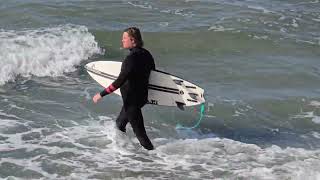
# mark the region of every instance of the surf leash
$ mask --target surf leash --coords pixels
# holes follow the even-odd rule
[[[190,127],[183,126],[183,125],[179,123],[176,125],[176,129],[179,130],[183,129],[190,130],[195,128],[199,126],[203,118],[205,110],[205,103],[202,103],[200,107],[200,116],[196,124]]]

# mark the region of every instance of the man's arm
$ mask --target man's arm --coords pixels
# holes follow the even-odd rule
[[[113,92],[122,86],[127,80],[129,76],[132,71],[132,55],[129,55],[124,61],[121,67],[121,70],[119,75],[117,79],[110,85],[102,91],[100,92],[100,96],[102,97],[112,93]]]

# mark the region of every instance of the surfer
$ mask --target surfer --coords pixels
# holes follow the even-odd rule
[[[145,149],[153,151],[154,147],[147,135],[145,130],[143,118],[142,114],[141,109],[148,101],[148,85],[149,77],[151,70],[155,70],[155,65],[154,60],[152,56],[149,51],[143,48],[143,42],[140,31],[137,27],[131,27],[123,30],[122,41],[122,45],[124,49],[129,49],[130,53],[126,57],[123,62],[121,67],[121,71],[117,79],[109,86],[101,92],[96,94],[93,98],[94,103],[96,103],[105,96],[120,88],[121,93],[123,101],[123,106],[119,115],[117,118],[116,123],[118,129],[123,132],[126,132],[126,126],[129,121],[135,134],[140,143]]]

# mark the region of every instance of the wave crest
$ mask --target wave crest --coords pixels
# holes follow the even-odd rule
[[[102,50],[98,47],[98,43],[96,42],[94,37],[85,26],[71,25],[63,25],[55,27],[32,30],[16,31],[8,31],[0,30],[0,85],[13,80],[17,75],[21,75],[25,77],[32,75],[39,76],[59,76],[66,72],[75,71],[74,66],[80,63],[82,60],[87,59],[93,55],[102,53]]]

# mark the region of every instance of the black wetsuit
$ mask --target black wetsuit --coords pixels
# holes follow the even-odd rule
[[[131,48],[129,55],[125,59],[122,64],[120,73],[117,79],[110,86],[100,93],[101,96],[104,96],[112,92],[120,87],[121,92],[123,101],[123,106],[121,111],[116,121],[117,126],[121,131],[125,132],[127,130],[125,128],[128,122],[130,122],[134,132],[142,146],[149,150],[155,149],[154,148],[146,133],[142,116],[141,109],[148,101],[148,86],[149,78],[151,70],[155,70],[155,65],[154,60],[151,54],[146,49],[142,48]]]

